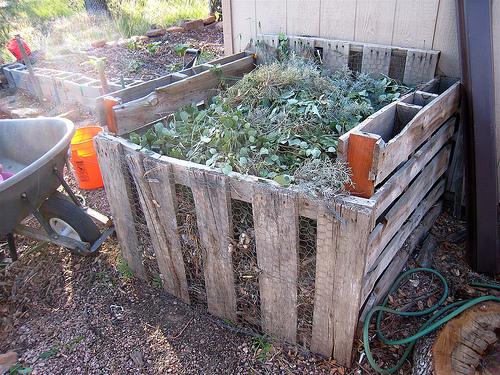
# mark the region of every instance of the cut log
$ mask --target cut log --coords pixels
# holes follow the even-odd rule
[[[495,374],[500,367],[499,358],[491,349],[497,347],[498,337],[497,333],[500,328],[500,303],[487,302],[474,306],[446,324],[439,334],[433,348],[434,374],[439,375]]]

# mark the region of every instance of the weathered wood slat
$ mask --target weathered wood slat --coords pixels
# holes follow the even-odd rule
[[[376,151],[372,173],[375,180],[375,185],[380,184],[403,161],[423,143],[449,118],[457,111],[460,97],[460,83],[456,83],[431,103],[425,107],[393,138],[386,144],[381,144],[380,149]]]
[[[296,343],[297,329],[297,286],[298,264],[298,223],[299,217],[297,196],[292,193],[287,194],[276,190],[262,187],[257,185],[254,190],[253,205],[253,214],[258,267],[261,271],[259,278],[259,287],[260,293],[262,326],[264,331],[273,336],[281,338],[292,343]]]
[[[319,40],[318,45],[323,48],[323,65],[333,71],[338,70],[348,65],[349,56],[350,50],[350,44],[345,42],[337,41]]]
[[[411,85],[419,84],[431,80],[434,76],[439,56],[439,52],[435,51],[417,50],[413,50],[409,49],[407,53],[403,82],[406,84]]]
[[[412,156],[410,160],[406,163],[377,190],[372,199],[376,201],[375,212],[375,217],[379,217],[395,200],[408,186],[410,183],[424,167],[445,144],[450,140],[453,135],[456,120],[452,118],[444,124],[438,132],[430,138],[426,144]]]
[[[226,55],[234,53],[233,38],[233,28],[232,21],[226,22],[223,29],[224,51]],[[221,0],[222,10],[222,15],[224,20],[232,20],[232,8],[231,6],[232,0]]]
[[[377,78],[383,75],[388,76],[390,64],[392,47],[385,47],[370,45],[363,45],[363,51],[361,71],[363,73],[369,74]]]
[[[177,219],[177,201],[172,169],[171,165],[167,163],[162,163],[150,158],[144,158],[143,163],[146,177],[152,196],[152,202],[154,205],[160,222],[165,233],[171,260],[173,272],[172,276],[174,280],[173,283],[179,291],[182,299],[189,303],[188,289],[187,284],[181,244],[179,235]]]
[[[368,237],[372,221],[371,212],[367,210],[354,210],[350,207],[342,205],[340,211],[340,227],[337,235],[334,255],[336,260],[333,275],[333,299],[334,303],[333,318],[333,335],[334,339],[333,356],[342,364],[350,366],[352,349],[361,301],[361,291]]]
[[[144,97],[114,107],[115,114],[117,125],[117,134],[125,134],[145,125],[168,115],[184,105],[200,102],[217,93],[217,87],[219,86],[221,78],[210,69],[196,75],[186,78],[163,87],[156,88],[155,91]],[[221,66],[222,77],[240,77],[254,69],[254,60],[253,56],[248,56]]]
[[[315,294],[312,333],[311,350],[322,354],[328,357],[332,356],[334,339],[334,312],[335,308],[334,293],[334,286],[333,281],[335,276],[336,264],[338,261],[336,251],[336,246],[341,224],[339,220],[335,220],[335,217],[327,212],[322,212],[318,215],[317,224],[316,263]]]
[[[450,145],[442,149],[422,171],[386,214],[385,214],[383,222],[379,223],[371,233],[368,253],[368,257],[377,257],[411,214],[435,183],[446,170],[448,165],[450,154]]]
[[[198,228],[201,242],[204,249],[204,274],[209,312],[217,316],[237,322],[236,307],[236,299],[232,259],[229,246],[233,235],[230,196],[228,178],[221,174],[210,173],[197,169],[190,169],[189,174],[191,181],[191,187],[195,203]]]
[[[183,259],[181,249],[178,243],[178,235],[176,232],[174,238],[168,237],[174,233],[165,231],[164,224],[163,219],[159,214],[165,207],[161,206],[165,203],[160,200],[159,203],[154,198],[150,186],[151,183],[161,184],[164,190],[171,194],[172,190],[169,179],[169,174],[161,175],[162,174],[150,175],[157,173],[154,169],[150,170],[146,173],[143,163],[143,154],[134,152],[126,156],[133,178],[136,184],[142,209],[147,223],[163,284],[164,289],[171,294],[179,298],[189,304],[189,297]],[[166,167],[161,171],[168,172]],[[175,220],[175,211],[173,217]]]
[[[398,134],[417,114],[422,108],[422,106],[403,102],[398,102],[397,104],[393,132],[393,134]]]
[[[101,136],[96,136],[95,143],[99,165],[102,175],[106,193],[112,214],[117,235],[120,243],[123,256],[129,266],[137,277],[144,279],[146,278],[142,255],[139,250],[139,246],[136,229],[134,223],[133,211],[131,200],[130,182],[125,166],[124,153],[122,144],[111,139]]]
[[[387,267],[400,249],[408,237],[417,226],[425,215],[444,193],[445,182],[443,180],[435,187],[434,187],[427,197],[419,204],[406,223],[401,226],[396,234],[387,245],[380,254],[378,258],[373,264],[371,268],[367,268],[367,272],[363,281],[362,301],[364,302],[368,295],[371,291],[377,280]]]
[[[317,228],[317,241],[315,295],[311,349],[326,356],[331,356],[333,351],[334,358],[344,364],[349,364],[351,359],[350,345],[353,341],[358,312],[360,304],[360,292],[364,270],[364,257],[366,249],[368,236],[371,228],[371,214],[369,210],[361,211],[351,209],[347,206],[338,204],[333,207],[323,207],[318,215]],[[350,301],[347,303],[338,303],[341,301]]]

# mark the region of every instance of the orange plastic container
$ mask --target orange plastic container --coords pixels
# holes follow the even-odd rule
[[[90,126],[77,129],[71,141],[71,162],[80,188],[87,190],[97,189],[103,187],[103,182],[101,172],[98,163],[97,156],[92,139],[104,129],[98,126]]]

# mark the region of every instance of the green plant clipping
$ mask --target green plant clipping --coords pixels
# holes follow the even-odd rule
[[[203,110],[191,105],[181,109],[166,121],[157,123],[141,135],[133,133],[129,136],[131,141],[154,152],[220,169],[224,173],[239,172],[273,180],[283,186],[293,186],[312,194],[330,197],[343,192],[350,181],[349,171],[346,164],[336,160],[336,155],[339,136],[350,130],[366,117],[397,98],[409,89],[398,85],[387,77],[376,79],[364,74],[355,74],[346,68],[332,73],[322,70],[316,63],[293,56],[279,61],[260,66],[214,98]]]
[[[190,45],[188,44],[184,44],[178,44],[174,46],[174,51],[177,55],[181,57],[184,56],[188,48],[190,48]]]
[[[155,55],[160,49],[162,43],[159,40],[158,42],[154,42],[146,44],[145,47],[145,48],[150,54]]]

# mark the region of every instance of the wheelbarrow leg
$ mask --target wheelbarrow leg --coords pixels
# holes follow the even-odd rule
[[[7,233],[7,239],[10,256],[12,260],[13,261],[19,260],[18,259],[17,251],[16,247],[15,240],[13,233],[9,233],[8,235]]]

